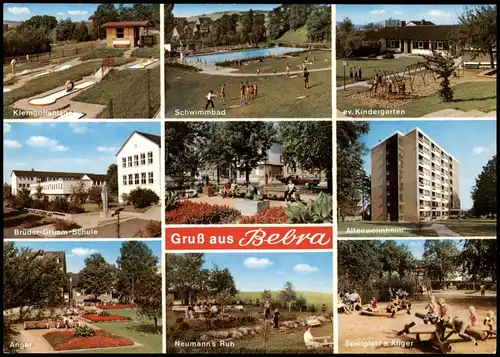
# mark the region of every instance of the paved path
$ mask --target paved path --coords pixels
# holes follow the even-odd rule
[[[234,72],[239,70],[238,69],[224,68],[224,69],[204,71],[200,72],[202,73],[212,75],[230,76],[235,77],[258,77],[259,75],[255,73],[238,73]],[[331,66],[326,68],[322,68],[312,69],[308,70],[308,72],[315,72],[326,71],[331,70]],[[290,71],[289,74],[292,75],[300,75],[304,72],[301,70],[296,71]],[[265,74],[261,74],[260,77],[271,76],[275,76],[275,73],[267,73]],[[276,72],[276,76],[287,75],[287,72]]]
[[[130,58],[132,54],[132,52],[138,48],[139,47],[135,47],[133,48],[132,48],[128,50],[125,51],[123,55],[123,58]]]
[[[496,118],[496,111],[491,111],[486,113],[478,110],[471,110],[466,112],[450,108],[448,108],[439,111],[424,115],[423,117],[444,118],[451,117],[449,118],[465,117],[470,118],[483,117],[492,118]]]
[[[461,235],[453,231],[444,225],[442,224],[433,223],[430,227],[423,229],[429,230],[433,230],[437,233],[439,237],[461,237]]]

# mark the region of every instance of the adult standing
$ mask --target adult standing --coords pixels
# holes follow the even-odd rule
[[[214,91],[212,89],[207,95],[206,97],[207,101],[206,103],[205,110],[207,110],[210,104],[213,107],[211,108],[215,108],[214,104],[213,99],[216,95],[212,92]]]
[[[480,286],[480,290],[481,296],[485,296],[486,287],[484,283],[483,282]]]
[[[353,80],[353,75],[354,77],[353,68],[352,66],[350,67],[349,68],[349,76],[352,83]]]
[[[273,318],[274,328],[277,329],[278,329],[279,325],[279,319],[280,313],[278,309],[276,308],[273,314]]]
[[[362,80],[362,70],[360,65],[358,68],[358,79],[361,80]]]
[[[13,58],[10,63],[11,69],[11,73],[14,74],[15,74],[15,68],[17,64],[17,62],[16,58]]]
[[[304,76],[304,87],[305,89],[309,89],[309,80],[310,74],[307,69],[308,68],[304,67],[303,78]]]
[[[271,312],[270,314],[270,302],[268,301],[267,300],[264,306],[264,309],[265,319],[268,320],[270,316]]]

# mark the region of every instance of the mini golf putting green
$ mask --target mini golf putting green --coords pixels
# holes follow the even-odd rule
[[[127,65],[127,69],[142,69],[155,63],[159,61],[159,59],[155,59],[153,60],[149,59],[145,62],[142,62],[134,65],[128,66]]]
[[[57,100],[62,98],[68,95],[89,87],[95,84],[94,82],[86,81],[75,85],[73,90],[69,92],[65,89],[59,91],[46,96],[33,99],[27,102],[32,105],[43,106],[52,104],[56,103]]]

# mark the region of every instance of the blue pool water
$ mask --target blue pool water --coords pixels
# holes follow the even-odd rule
[[[215,53],[200,55],[186,56],[185,59],[190,62],[195,62],[199,60],[203,62],[207,61],[207,63],[214,63],[235,60],[240,60],[253,58],[264,57],[270,55],[281,55],[285,53],[295,52],[299,52],[305,50],[301,48],[285,47],[274,47],[272,48],[255,49],[236,51]]]

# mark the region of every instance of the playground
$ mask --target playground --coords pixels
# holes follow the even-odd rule
[[[453,109],[453,116],[483,117],[496,117],[496,73],[492,74],[487,70],[460,65],[450,79],[454,94],[453,100],[449,102],[443,102],[439,97],[440,81],[432,71],[425,68],[421,61],[412,57],[389,60],[374,60],[365,62],[384,61],[379,67],[375,67],[376,64],[359,62],[363,71],[362,80],[354,81],[350,78],[348,69],[345,89],[337,76],[337,108],[343,117],[379,116],[378,112],[372,115],[365,113],[359,114],[355,111],[372,109],[383,110],[397,109],[407,117],[438,116],[452,116],[444,111]],[[386,61],[394,61],[393,67]],[[369,67],[365,73],[365,66]]]
[[[98,49],[83,56],[71,59],[67,62],[52,63],[46,66],[30,69],[25,69],[19,72],[14,68],[4,77],[4,119],[22,119],[31,118],[54,119],[109,118],[119,117],[124,118],[151,117],[158,111],[160,94],[159,81],[154,82],[150,77],[154,78],[160,76],[153,75],[149,76],[149,69],[159,71],[159,57],[140,58],[132,57],[138,53],[133,49],[127,51],[112,49]],[[141,110],[134,111],[129,108],[121,108],[120,94],[124,93],[124,88],[134,98]],[[126,78],[128,86],[124,87],[120,81]],[[96,97],[104,98],[99,101]],[[151,93],[146,97],[144,93]],[[140,87],[137,91],[134,87]],[[134,81],[129,80],[134,77]],[[136,71],[140,72],[141,77]]]
[[[426,312],[427,296],[420,296],[418,301],[412,300],[412,314],[398,313],[393,319],[386,316],[375,316],[365,315],[358,312],[351,314],[339,313],[339,353],[443,353],[438,349],[440,345],[431,341],[435,326],[431,324],[425,324],[422,319],[414,315]],[[487,327],[483,326],[483,320],[486,316],[487,311],[492,310],[496,313],[496,292],[488,291],[485,296],[480,296],[479,292],[472,293],[464,290],[453,290],[451,291],[440,291],[432,293],[438,298],[443,297],[452,308],[455,315],[468,317],[470,304],[476,307],[480,325],[474,330],[486,331]],[[486,339],[487,334],[480,331],[479,335],[484,338],[479,341],[477,346],[464,340],[456,334],[452,334],[446,341],[446,346],[452,346],[452,353],[467,354],[494,353],[496,349],[496,336]],[[409,331],[398,336],[399,332],[412,322],[416,323]],[[385,310],[386,302],[379,301],[380,310]],[[418,336],[419,342],[415,331],[422,331]],[[447,333],[453,331],[448,328]]]
[[[219,117],[236,118],[240,117],[263,118],[298,118],[305,117],[324,118],[331,117],[331,97],[332,93],[331,78],[331,50],[326,51],[308,51],[292,55],[280,55],[248,60],[244,62],[231,61],[221,67],[204,62],[186,65],[181,65],[174,59],[167,61],[165,72],[166,84],[166,118],[183,117]],[[249,99],[242,101],[240,90],[242,82],[257,86],[257,94]],[[215,95],[213,108],[217,114],[213,114],[209,111],[204,112],[207,94],[212,90]],[[305,67],[309,73],[309,84],[306,90],[303,75]],[[221,87],[225,83],[225,100],[221,96]]]

